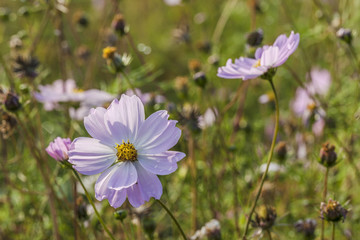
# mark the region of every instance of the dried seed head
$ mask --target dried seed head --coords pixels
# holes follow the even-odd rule
[[[246,40],[247,44],[253,47],[259,46],[262,43],[263,39],[263,30],[261,29],[257,29],[257,30],[252,32],[248,34]]]
[[[335,147],[334,145],[330,145],[327,141],[326,144],[325,142],[320,150],[320,163],[326,167],[328,168],[332,167],[337,164],[337,155],[335,151]]]
[[[207,81],[207,80],[206,76],[204,72],[200,71],[200,72],[195,73],[193,77],[194,80],[196,85],[202,88],[205,88]]]
[[[348,210],[344,209],[339,202],[331,199],[329,199],[328,203],[322,202],[321,203],[320,208],[321,214],[321,218],[322,218],[328,221],[337,222],[341,220],[344,222],[345,219],[348,212]]]
[[[308,219],[304,220],[300,220],[295,223],[294,226],[297,232],[302,233],[306,236],[304,237],[311,237],[315,236],[315,231],[317,224],[316,220],[312,219]]]
[[[251,220],[252,226],[255,227],[260,228],[264,230],[270,229],[274,224],[277,216],[275,208],[270,206],[265,205],[261,205],[255,213],[255,220]]]
[[[197,72],[201,70],[201,62],[199,60],[195,59],[191,59],[188,64],[189,70],[192,72]]]
[[[6,95],[4,103],[5,107],[8,111],[15,111],[21,108],[21,103],[19,101],[19,97],[13,93],[9,92]]]
[[[17,120],[13,116],[6,112],[2,112],[1,114],[0,123],[0,133],[1,133],[3,138],[6,139],[10,137],[13,133],[17,124]]]
[[[350,45],[352,42],[352,31],[349,29],[341,28],[336,32],[336,36],[347,43],[348,44]]]
[[[277,145],[275,150],[278,157],[281,161],[285,159],[287,154],[287,149],[286,142],[284,141],[280,141]]]
[[[124,16],[121,14],[116,14],[113,19],[111,25],[115,32],[119,33],[122,36],[126,34],[127,33],[125,19],[124,21]]]

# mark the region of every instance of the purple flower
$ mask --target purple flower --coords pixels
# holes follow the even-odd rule
[[[70,148],[71,142],[70,138],[64,138],[56,137],[53,142],[52,141],[46,149],[46,151],[51,157],[60,162],[68,160],[68,152]]]
[[[240,78],[244,80],[252,79],[261,76],[266,73],[270,69],[275,68],[283,64],[288,58],[297,48],[299,43],[300,37],[298,33],[291,32],[289,37],[283,34],[278,37],[272,46],[268,46],[266,45],[261,48],[258,48],[255,53],[255,59],[251,58],[247,58],[241,57],[235,60],[234,64],[231,59],[227,60],[226,66],[218,68],[218,77],[231,79],[236,78]]]
[[[44,107],[46,111],[50,111],[55,109],[59,109],[60,107],[59,103],[70,102],[80,102],[80,108],[77,109],[73,108],[69,108],[70,116],[74,119],[78,120],[82,120],[89,112],[92,107],[100,106],[107,102],[111,101],[114,97],[114,96],[106,92],[95,89],[92,89],[84,91],[76,87],[76,83],[73,79],[69,79],[65,81],[61,80],[57,80],[52,83],[54,84],[46,85],[40,85],[39,88],[40,92],[35,92],[34,95],[36,99],[40,102],[44,103]]]
[[[185,154],[181,152],[169,151],[178,141],[181,135],[181,130],[175,126],[178,121],[168,120],[167,111],[157,111],[145,120],[144,107],[140,99],[136,96],[122,95],[120,100],[114,99],[108,109],[100,107],[91,110],[89,116],[85,117],[84,122],[85,128],[93,138],[81,137],[74,140],[69,151],[69,161],[77,171],[85,175],[101,174],[95,185],[95,195],[98,200],[108,199],[111,206],[115,208],[120,207],[127,198],[133,207],[139,207],[152,197],[159,199],[162,194],[162,186],[157,176],[170,174],[177,169],[177,162],[184,158]]]
[[[319,106],[319,102],[314,99],[314,95],[318,95],[322,96],[326,95],[329,90],[331,83],[331,77],[330,73],[326,70],[322,70],[315,68],[310,72],[311,82],[307,83],[304,88],[298,88],[296,91],[295,98],[291,105],[294,112],[297,116],[303,119],[304,124],[308,124],[307,123],[312,116],[315,121],[312,126],[312,130],[315,135],[318,136],[322,135],[323,130],[325,126],[325,122],[324,118],[326,114],[324,110]]]

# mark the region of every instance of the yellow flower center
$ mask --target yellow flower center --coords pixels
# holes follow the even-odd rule
[[[312,104],[308,104],[307,107],[308,110],[312,111],[316,108],[316,104],[314,103],[310,103]]]
[[[103,55],[102,55],[104,59],[113,59],[116,51],[116,47],[105,47],[103,50]]]
[[[117,150],[117,154],[116,154],[118,159],[117,162],[126,161],[136,161],[137,159],[137,151],[134,146],[134,145],[129,142],[129,139],[126,144],[123,139],[121,146],[118,143],[116,147],[115,147]]]
[[[81,93],[85,91],[82,89],[75,88],[74,90],[73,88],[73,93]]]
[[[262,66],[261,65],[260,59],[256,62],[255,63],[253,66],[255,68]]]

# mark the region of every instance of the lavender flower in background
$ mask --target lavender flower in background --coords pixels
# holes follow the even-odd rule
[[[160,95],[155,95],[152,93],[142,93],[140,89],[136,88],[135,89],[135,94],[134,91],[131,89],[130,89],[126,91],[126,95],[130,96],[137,95],[140,99],[144,105],[149,104],[147,103],[153,102],[156,104],[163,103],[167,100],[166,99],[164,96]]]
[[[288,58],[297,48],[299,43],[300,37],[298,33],[294,34],[293,30],[288,38],[285,34],[279,36],[274,43],[274,44],[270,46],[266,45],[262,47],[257,49],[255,53],[255,59],[251,58],[247,58],[241,57],[235,60],[234,64],[231,59],[227,60],[226,66],[218,68],[218,72],[217,76],[222,78],[233,79],[240,78],[244,80],[252,79],[257,77],[262,76],[270,70],[275,68],[285,63]]]
[[[325,125],[325,119],[326,113],[320,106],[319,102],[314,99],[314,95],[325,96],[330,89],[331,81],[331,77],[330,73],[326,70],[322,70],[315,67],[310,73],[311,81],[302,88],[299,87],[296,91],[295,98],[291,105],[292,109],[297,116],[302,118],[305,125],[307,125],[311,117],[314,117],[315,122],[313,123],[312,128],[313,133],[317,136],[321,136]]]
[[[68,152],[70,148],[71,142],[70,138],[64,138],[56,137],[53,142],[52,141],[46,149],[46,152],[53,158],[58,161],[62,162],[63,161],[67,161],[68,159]]]
[[[178,121],[168,120],[169,116],[166,111],[157,111],[145,120],[144,107],[140,99],[136,96],[122,95],[120,100],[114,99],[108,109],[100,107],[91,110],[89,116],[85,117],[84,122],[85,128],[93,138],[81,137],[74,140],[69,151],[69,161],[77,171],[85,175],[101,174],[95,185],[95,195],[98,200],[108,199],[111,206],[115,208],[120,207],[127,197],[132,206],[138,207],[153,197],[159,200],[163,192],[161,183],[156,175],[167,175],[177,170],[177,162],[184,158],[185,154],[181,152],[169,151],[178,141],[181,135],[181,130],[175,126]]]
[[[208,108],[204,114],[204,115],[199,116],[198,120],[198,124],[201,129],[206,129],[206,128],[211,126],[215,123],[218,112],[216,108],[212,109],[213,108]]]
[[[80,102],[80,108],[70,108],[69,110],[71,118],[78,120],[82,120],[89,112],[92,107],[101,106],[107,102],[111,101],[114,97],[114,96],[106,92],[95,89],[92,89],[84,91],[77,88],[75,81],[73,79],[69,79],[65,81],[61,80],[57,80],[52,83],[54,84],[46,85],[40,85],[39,88],[40,92],[35,92],[34,95],[38,101],[43,103],[46,111],[50,111],[56,109],[60,109],[60,103],[71,102]]]

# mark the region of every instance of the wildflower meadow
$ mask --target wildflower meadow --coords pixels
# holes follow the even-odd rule
[[[135,240],[249,240],[264,239],[277,240],[300,239],[311,240],[360,239],[360,42],[359,38],[360,0],[208,0],[138,0],[1,0],[0,8],[0,240],[60,240],[64,239],[85,240],[114,239]]]

